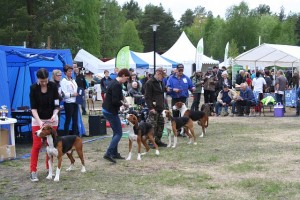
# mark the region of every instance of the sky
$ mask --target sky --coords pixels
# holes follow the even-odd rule
[[[161,3],[165,10],[166,11],[171,10],[172,14],[177,22],[188,8],[194,11],[195,7],[200,6],[205,7],[207,11],[212,11],[215,18],[219,14],[221,18],[225,18],[226,9],[234,5],[239,5],[242,0],[150,0],[152,1],[146,0],[133,0],[138,3],[140,7],[144,10],[144,7],[150,3],[157,6]],[[263,0],[265,1],[257,0],[244,0],[249,5],[250,10],[257,7],[261,4],[269,5],[272,13],[279,13],[282,5],[285,9],[285,14],[288,14],[290,11],[294,13],[300,13],[300,0]],[[129,2],[131,0],[117,0],[118,4],[122,6],[125,2]]]

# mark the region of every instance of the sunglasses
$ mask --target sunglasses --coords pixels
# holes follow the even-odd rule
[[[185,70],[182,69],[178,69],[178,72],[183,72]]]
[[[57,74],[56,76],[63,76],[61,74]]]

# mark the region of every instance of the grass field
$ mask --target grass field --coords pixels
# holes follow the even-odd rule
[[[111,138],[100,139],[96,137],[83,138],[85,140],[98,139],[92,142],[84,143],[84,150],[87,173],[80,173],[80,160],[76,159],[76,170],[69,172],[64,171],[69,164],[68,156],[64,156],[60,182],[46,180],[45,159],[45,152],[40,153],[39,168],[39,182],[33,184],[29,179],[29,158],[5,162],[0,164],[0,193],[1,199],[214,199],[248,199],[300,199],[300,148],[299,117],[285,117],[281,118],[267,117],[211,117],[206,137],[202,138],[197,137],[198,145],[187,144],[188,138],[179,138],[179,143],[176,148],[160,148],[160,155],[156,156],[154,150],[142,157],[142,161],[136,161],[137,147],[135,143],[133,160],[129,161],[122,160],[115,164],[111,164],[102,158]],[[127,156],[128,148],[128,140],[124,137],[120,143],[120,151],[123,156]],[[30,145],[21,145],[16,147],[18,155],[30,153]],[[196,134],[200,135],[200,129],[197,125]],[[108,130],[110,136],[112,131]]]

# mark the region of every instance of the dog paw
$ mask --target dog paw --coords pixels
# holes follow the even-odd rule
[[[194,145],[197,145],[197,142],[194,142]]]
[[[131,160],[131,157],[127,157],[126,160]]]
[[[142,160],[141,157],[138,157],[137,160],[140,160],[138,161]]]
[[[51,180],[52,180],[52,175],[48,175],[46,178],[46,179]]]
[[[201,138],[205,135],[203,133],[199,136]]]
[[[70,167],[65,170],[67,171],[72,171],[72,167]]]
[[[168,148],[172,147],[171,146],[171,144],[167,145]]]
[[[157,155],[160,155],[160,153],[157,149],[155,154]]]
[[[186,144],[191,144],[191,141],[190,141]]]
[[[58,176],[57,178],[56,176],[54,179],[55,182],[58,182],[59,180]]]
[[[175,148],[177,146],[173,145],[172,148]]]
[[[82,167],[81,172],[83,173],[87,172],[86,171],[85,167]]]
[[[141,155],[146,155],[147,153],[148,152],[145,152],[141,153]]]

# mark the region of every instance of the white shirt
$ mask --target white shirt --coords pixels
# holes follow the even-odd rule
[[[61,82],[61,86],[62,90],[63,91],[65,95],[64,99],[66,103],[75,103],[76,101],[76,97],[72,97],[70,96],[77,92],[78,87],[76,81],[73,79],[71,79],[63,78]]]
[[[261,93],[263,93],[263,88],[265,84],[266,86],[266,82],[264,78],[262,77],[258,77],[260,78],[254,78],[252,82],[252,84],[253,88],[254,86],[253,91]]]

